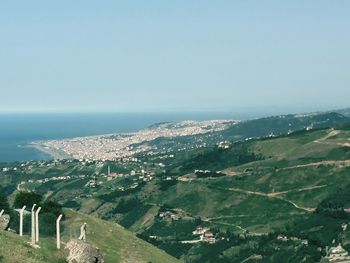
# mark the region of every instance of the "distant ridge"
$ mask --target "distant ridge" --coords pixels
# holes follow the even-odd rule
[[[258,137],[275,136],[289,133],[305,129],[310,129],[327,128],[350,123],[350,118],[336,112],[330,112],[326,113],[315,113],[295,114],[281,115],[245,121],[240,122],[223,131],[222,134],[226,139],[237,140],[237,138],[243,139],[253,137]]]

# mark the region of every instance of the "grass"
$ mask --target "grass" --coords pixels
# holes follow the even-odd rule
[[[142,206],[138,206],[131,210],[131,212],[126,215],[120,222],[121,225],[127,228],[129,228],[141,218],[143,218],[148,211],[149,211],[152,206],[150,205],[140,205]]]
[[[203,218],[201,224],[224,231],[241,232],[247,230],[251,233],[269,233],[283,229],[291,225],[294,236],[304,236],[310,240],[319,241],[323,244],[329,244],[338,234],[341,221],[327,218],[302,208],[315,208],[319,203],[337,190],[339,186],[350,184],[350,167],[337,161],[350,159],[350,149],[343,144],[349,142],[349,132],[337,131],[336,139],[328,136],[333,130],[325,130],[297,133],[288,136],[259,140],[252,140],[236,149],[230,149],[226,151],[219,151],[220,158],[216,158],[217,150],[210,151],[198,150],[199,158],[193,158],[193,152],[178,156],[174,159],[168,160],[169,164],[167,173],[175,178],[195,169],[216,169],[227,168],[236,171],[229,176],[214,178],[198,178],[192,177],[193,181],[184,182],[180,181],[163,189],[159,185],[159,177],[134,192],[126,193],[127,197],[137,197],[142,202],[130,211],[118,215],[111,212],[122,196],[110,190],[122,181],[113,181],[96,189],[81,189],[78,183],[60,183],[55,186],[55,200],[73,200],[74,196],[85,195],[76,199],[81,205],[80,211],[102,217],[107,214],[110,220],[120,222],[131,230],[146,236],[153,235],[159,236],[163,242],[159,245],[180,258],[183,247],[177,247],[173,240],[191,238],[191,232],[195,227],[194,222],[177,221],[171,222],[159,220],[157,215],[162,205],[181,209],[194,216]],[[132,234],[112,222],[101,221],[93,217],[78,213],[71,210],[66,210],[67,214],[63,236],[65,243],[70,238],[77,238],[80,226],[84,222],[88,222],[88,241],[99,247],[106,258],[106,262],[177,262],[174,258],[138,239]],[[251,153],[258,158],[249,159],[249,162],[240,162],[239,154],[246,156]],[[182,163],[190,164],[191,169],[183,169]],[[101,196],[108,197],[105,201]]]
[[[48,263],[46,262],[59,263],[64,262],[64,258],[63,251],[59,251],[55,250],[53,240],[49,239],[43,239],[40,244],[42,248],[32,248],[28,242],[30,242],[30,238],[27,236],[20,237],[16,234],[5,231],[0,230],[0,254],[2,257],[4,263],[17,263],[21,262],[32,263]]]
[[[101,220],[91,216],[79,213],[65,208],[66,220],[62,222],[63,227],[62,240],[62,247],[71,239],[78,238],[80,231],[80,227],[85,221],[87,224],[87,242],[99,248],[104,258],[106,263],[125,262],[170,263],[181,262],[162,251],[146,242],[139,239],[132,233],[126,230],[120,226],[114,223]],[[16,234],[10,233],[6,231],[0,231],[0,254],[3,258],[3,262],[10,263],[26,262],[27,263],[59,263],[64,262],[65,254],[64,250],[58,251],[56,250],[54,237],[46,238],[42,238],[39,243],[40,248],[33,249],[28,243],[30,240],[29,236],[20,237]]]
[[[67,219],[64,223],[63,241],[66,242],[72,238],[77,238],[79,235],[80,227],[85,221],[87,224],[87,241],[100,249],[104,257],[106,263],[123,262],[133,262],[172,263],[179,262],[178,260],[172,257],[148,243],[139,239],[132,233],[126,230],[120,226],[112,222],[103,221],[91,216],[70,210],[65,210]]]
[[[175,185],[150,197],[150,202],[178,207],[197,216],[204,218],[219,218],[210,221],[210,224],[230,229],[234,230],[236,224],[253,231],[262,232],[268,232],[276,228],[282,227],[288,223],[298,220],[308,212],[295,207],[291,202],[295,202],[299,206],[307,208],[314,208],[331,193],[336,190],[336,186],[350,183],[350,179],[347,175],[350,168],[335,164],[312,164],[324,161],[341,160],[348,160],[349,148],[332,143],[328,143],[327,135],[333,130],[319,130],[310,132],[298,133],[283,137],[277,138],[251,141],[247,143],[249,151],[266,158],[233,168],[242,174],[238,176],[228,176],[217,178],[196,179],[190,182],[179,182]],[[277,192],[290,191],[275,198],[229,191],[230,188],[236,188],[246,191],[255,191],[267,194]],[[228,151],[226,156],[221,156],[215,165],[222,166],[229,164],[232,152]],[[202,168],[199,161],[197,169],[203,169],[209,165],[204,163]],[[325,186],[322,188],[311,189],[316,186]],[[341,136],[346,142],[349,137]],[[297,165],[308,165],[301,168]],[[241,215],[246,217],[235,217]],[[343,134],[340,130],[338,134]],[[205,155],[202,159],[206,159]]]

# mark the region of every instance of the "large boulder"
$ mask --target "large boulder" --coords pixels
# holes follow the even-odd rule
[[[80,240],[77,240],[73,239],[75,240],[71,240],[66,244],[65,248],[68,253],[67,260],[70,263],[104,263],[103,257],[102,256],[98,248],[96,248],[93,246]]]
[[[10,222],[10,216],[7,214],[3,214],[0,218],[0,229],[5,230],[7,229]]]

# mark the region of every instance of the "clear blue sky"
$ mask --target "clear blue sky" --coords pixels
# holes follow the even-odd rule
[[[327,0],[253,1],[247,0],[235,1],[189,0],[167,1],[163,0],[97,1],[78,0],[42,1],[4,1],[0,1],[0,111],[202,111],[211,110],[222,111],[252,108],[271,108],[308,110],[345,107],[350,106],[350,0]]]

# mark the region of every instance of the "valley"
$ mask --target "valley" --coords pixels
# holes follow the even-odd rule
[[[326,248],[335,243],[342,243],[346,250],[350,248],[350,234],[345,226],[349,223],[350,199],[347,188],[350,184],[350,149],[348,145],[350,136],[349,119],[339,114],[328,113],[318,115],[273,117],[264,121],[260,119],[237,124],[220,131],[215,131],[205,134],[158,139],[145,143],[153,147],[151,151],[138,152],[129,158],[124,157],[116,160],[64,160],[1,164],[1,187],[13,202],[17,191],[34,191],[68,209],[67,214],[80,213],[104,220],[107,224],[120,225],[140,238],[181,261],[189,262],[277,262],[282,255],[290,262],[318,262],[327,255]],[[95,244],[102,248],[107,240],[105,235]],[[205,147],[196,147],[198,141],[206,142]],[[251,126],[256,127],[253,132],[259,136],[252,136]],[[298,127],[291,132],[292,125]]]

